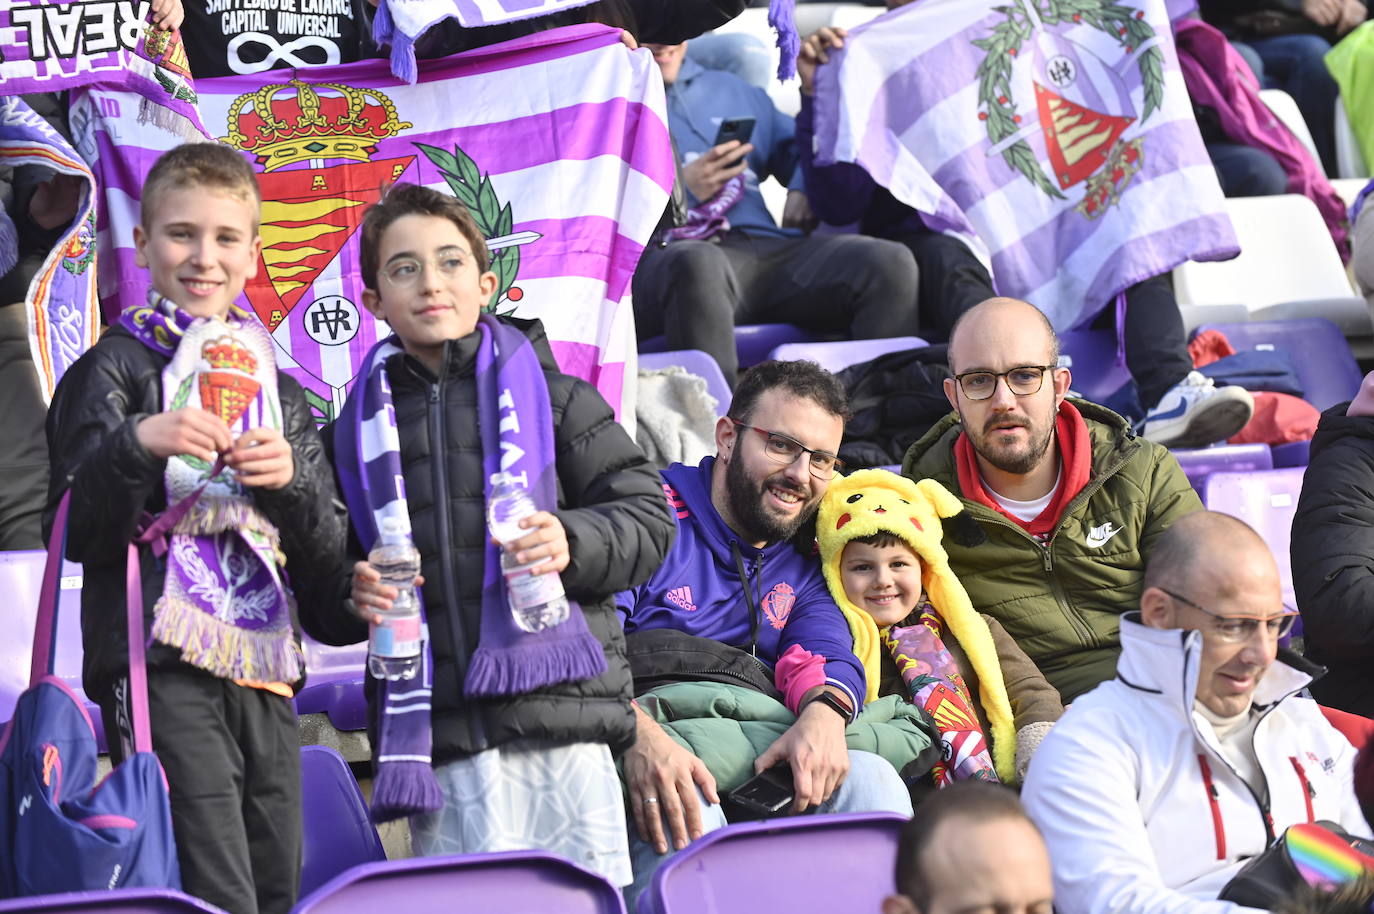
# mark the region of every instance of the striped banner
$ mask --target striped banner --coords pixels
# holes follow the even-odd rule
[[[962,236],[989,268],[999,293],[1027,299],[1042,309],[1061,330],[1087,322],[1120,291],[1144,279],[1167,272],[1183,261],[1233,258],[1239,251],[1217,180],[1195,124],[1172,40],[1165,0],[923,0],[888,13],[851,31],[837,62],[817,71],[817,162],[857,162],[900,200],[920,211],[932,228]]]
[[[62,373],[98,338],[100,326],[95,280],[95,183],[91,171],[65,140],[17,96],[0,96],[0,163],[8,167],[38,165],[82,179],[83,188],[76,216],[30,283],[25,302],[28,315],[30,348],[45,402],[49,402]]]
[[[634,344],[628,297],[632,273],[670,194],[674,174],[661,79],[648,51],[628,52],[615,29],[590,24],[559,29],[423,64],[415,86],[394,79],[383,60],[198,82],[202,119],[214,137],[241,148],[257,170],[263,195],[263,262],[240,303],[257,313],[284,354],[279,364],[302,382],[321,421],[334,417],[379,329],[361,305],[358,228],[364,211],[391,180],[424,184],[463,199],[487,237],[499,283],[490,308],[500,314],[542,319],[562,370],[594,383],[618,413],[625,399],[625,362]],[[95,88],[83,91],[74,102],[104,190],[100,284],[106,316],[143,299],[147,273],[135,266],[132,242],[142,175],[176,138],[120,118],[127,96]]]

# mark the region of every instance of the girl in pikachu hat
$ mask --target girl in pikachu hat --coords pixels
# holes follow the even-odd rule
[[[933,479],[916,482],[885,470],[861,470],[830,484],[818,511],[817,532],[824,576],[854,635],[854,652],[866,668],[868,687],[866,703],[886,694],[904,694],[931,714],[941,732],[945,757],[933,770],[937,787],[970,777],[1018,784],[1040,739],[1063,712],[1058,694],[997,621],[976,612],[959,580],[951,570],[942,542],[947,518],[953,531],[969,544],[982,540],[982,531],[964,511],[961,501]],[[778,680],[792,678],[803,659],[795,656],[778,663]]]

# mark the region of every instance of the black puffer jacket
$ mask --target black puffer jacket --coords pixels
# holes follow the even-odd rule
[[[477,425],[475,366],[478,333],[446,343],[440,380],[410,356],[396,355],[387,364],[400,435],[401,457],[415,544],[422,555],[423,591],[434,659],[433,758],[438,764],[520,738],[605,742],[617,753],[634,741],[630,675],[611,595],[646,580],[665,557],[675,530],[657,473],[614,419],[610,408],[592,386],[558,371],[538,324],[515,321],[535,341],[549,388],[557,451],[558,516],[568,535],[571,562],[561,576],[569,598],[579,601],[591,632],[604,644],[609,670],[598,678],[500,700],[466,700],[462,685],[479,637],[483,563],[487,539],[481,445]],[[331,644],[355,643],[366,638],[368,629],[344,608],[353,562],[364,557],[358,541],[350,535],[349,557],[337,568],[331,589],[300,598],[302,621],[311,636]],[[332,449],[332,430],[325,430],[327,448]]]
[[[150,350],[121,327],[112,328],[64,374],[56,390],[47,421],[51,476],[43,533],[47,539],[61,496],[70,485],[72,496],[66,556],[85,565],[82,594],[83,682],[87,694],[97,701],[127,668],[125,573],[127,545],[144,510],[157,513],[165,509],[164,460],[155,458],[136,440],[135,427],[143,418],[163,411],[161,374],[169,359]],[[295,474],[290,484],[277,491],[251,489],[255,504],[279,529],[289,577],[296,588],[314,569],[332,565],[343,548],[346,524],[310,410],[298,383],[287,375],[277,375],[283,414],[283,432],[293,450]],[[153,606],[163,590],[165,565],[144,547],[141,564],[146,628],[151,626]],[[179,651],[155,642],[146,656],[150,667],[180,665]]]
[[[1343,403],[1324,411],[1315,435],[1292,528],[1290,548],[1295,596],[1303,619],[1307,658],[1328,667],[1328,674],[1312,683],[1312,693],[1320,703],[1365,716],[1374,716],[1374,417],[1346,416],[1347,403]]]

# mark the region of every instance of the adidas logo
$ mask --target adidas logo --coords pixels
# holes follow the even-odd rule
[[[692,595],[690,586],[686,585],[669,590],[664,598],[669,602],[688,612],[695,612],[697,608],[692,599]]]

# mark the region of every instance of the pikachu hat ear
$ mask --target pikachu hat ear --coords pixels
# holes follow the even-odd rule
[[[982,544],[987,538],[982,528],[965,509],[961,500],[948,491],[943,485],[932,479],[924,479],[917,483],[917,489],[925,495],[935,509],[942,522],[944,535],[959,545],[972,548]]]

